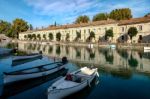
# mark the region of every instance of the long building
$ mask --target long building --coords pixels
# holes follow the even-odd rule
[[[59,32],[59,37],[60,37],[59,41],[64,41],[75,42],[73,41],[85,42],[89,41],[89,38],[91,32],[93,32],[95,34],[95,38],[91,39],[90,40],[93,42],[104,42],[106,41],[105,36],[106,31],[110,29],[113,30],[114,36],[114,37],[109,40],[114,43],[120,42],[131,42],[131,41],[128,35],[128,29],[131,27],[136,27],[138,31],[138,33],[134,38],[133,36],[132,42],[137,43],[149,43],[150,41],[150,16],[146,16],[148,17],[134,18],[133,18],[129,20],[125,20],[117,21],[109,19],[110,20],[99,21],[86,23],[74,24],[70,24],[58,26],[51,26],[45,29],[29,31],[25,32],[19,33],[19,39],[22,40],[35,40],[35,38],[29,39],[29,35],[34,34],[36,35],[36,40],[49,41],[58,41],[58,37],[57,36]],[[53,37],[50,40],[50,35],[51,33]],[[40,38],[39,36],[40,34]]]

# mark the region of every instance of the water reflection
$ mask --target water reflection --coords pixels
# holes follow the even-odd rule
[[[150,73],[150,65],[149,67],[150,61],[150,53],[144,53],[141,51],[137,51],[121,49],[111,50],[113,49],[99,48],[95,48],[91,49],[87,47],[81,47],[62,45],[41,45],[31,44],[19,43],[18,46],[19,49],[22,50],[34,52],[36,52],[40,50],[42,50],[45,55],[52,57],[56,57],[60,58],[64,56],[67,56],[69,60],[76,62],[83,63],[95,64],[103,66],[107,66],[108,67],[117,69],[122,68],[135,69],[142,72],[147,71],[149,71]]]
[[[3,90],[3,92],[0,98],[6,98],[22,92],[29,89],[33,89],[32,88],[42,84],[43,83],[44,83],[48,81],[54,82],[53,80],[61,76],[67,75],[66,74],[68,70],[67,69],[63,69],[57,72],[44,77],[43,77],[32,79],[27,80],[13,83],[8,85],[4,85]]]

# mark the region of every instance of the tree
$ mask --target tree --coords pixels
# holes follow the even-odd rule
[[[148,13],[143,17],[147,17],[150,16],[150,13]]]
[[[108,14],[106,13],[100,13],[96,14],[93,18],[93,22],[94,21],[107,20],[108,18]]]
[[[61,39],[61,33],[59,31],[56,35],[57,42],[58,41],[62,40]]]
[[[50,41],[53,40],[53,34],[51,33],[49,33],[49,39]]]
[[[131,9],[127,8],[124,8],[120,9],[116,9],[111,11],[109,15],[109,18],[116,20],[124,20],[132,18]]]
[[[36,35],[34,34],[32,34],[32,37],[35,41],[36,39]]]
[[[69,33],[67,33],[66,36],[66,41],[68,41],[70,37]]]
[[[4,34],[9,37],[13,37],[13,32],[12,27],[10,23],[6,21],[0,20],[0,34]]]
[[[29,30],[33,30],[33,27],[31,23],[29,26]]]
[[[41,37],[39,33],[37,36],[37,37],[40,41],[41,39]]]
[[[30,34],[28,34],[28,39],[31,40],[32,39],[32,35]]]
[[[137,35],[138,32],[136,27],[130,27],[128,31],[128,35],[130,36],[131,42],[132,44],[132,38]]]
[[[76,32],[76,36],[75,41],[78,41],[81,37],[81,33],[77,31]]]
[[[85,16],[81,16],[77,17],[76,21],[74,22],[77,23],[88,23],[90,20],[88,16],[84,15]]]
[[[107,30],[106,30],[105,36],[107,40],[109,38],[107,37],[112,37],[113,39],[113,30],[111,29]]]
[[[43,34],[43,37],[45,41],[46,39],[46,34]]]
[[[91,41],[94,37],[95,39],[95,33],[92,31],[91,30],[89,37],[89,41]]]
[[[15,32],[15,37],[18,38],[18,34],[21,32],[23,32],[27,31],[29,27],[27,23],[27,22],[22,19],[17,18],[17,19],[14,20],[13,23],[12,27]]]
[[[24,35],[24,38],[27,39],[27,35]]]

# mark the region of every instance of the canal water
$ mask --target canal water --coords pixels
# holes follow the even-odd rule
[[[30,60],[31,61],[26,61],[19,63],[12,63],[12,56],[0,56],[0,92],[1,98],[16,99],[47,99],[47,88],[54,82],[58,79],[65,75],[67,72],[71,72],[76,70],[84,66],[92,66],[97,67],[100,76],[93,81],[91,87],[88,87],[77,93],[66,97],[66,99],[123,99],[150,99],[150,52],[144,52],[143,50],[121,49],[117,48],[115,49],[95,47],[94,48],[69,46],[65,45],[43,45],[23,43],[12,43],[14,44],[9,44],[5,47],[9,48],[13,48],[17,47],[21,52],[33,53],[34,52],[42,51],[44,55],[43,58]],[[66,56],[70,62],[66,66],[66,68],[58,72],[48,76],[36,79],[29,80],[8,85],[3,85],[3,79],[4,77],[3,72],[6,72],[18,70],[26,68],[35,67],[46,63],[50,63],[56,61],[60,61],[63,56]]]

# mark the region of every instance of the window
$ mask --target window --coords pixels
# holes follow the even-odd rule
[[[139,26],[139,31],[142,31],[142,25]]]

